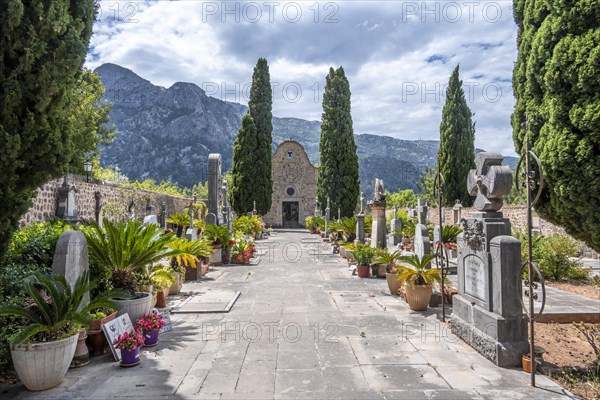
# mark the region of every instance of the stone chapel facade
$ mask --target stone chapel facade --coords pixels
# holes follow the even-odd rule
[[[272,157],[272,174],[273,188],[271,208],[267,214],[263,216],[263,220],[267,226],[290,228],[299,228],[304,226],[305,218],[314,214],[316,206],[316,193],[318,172],[317,168],[311,164],[303,147],[297,142],[290,139],[280,144]]]

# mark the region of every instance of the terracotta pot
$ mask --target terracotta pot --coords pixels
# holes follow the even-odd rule
[[[157,301],[155,307],[158,308],[165,308],[166,306],[166,298],[168,295],[169,288],[164,288],[166,289],[162,289],[157,292]]]
[[[386,273],[386,278],[389,289],[391,294],[394,295],[398,295],[398,291],[401,287],[401,283],[395,278],[399,275],[392,273]]]
[[[86,346],[87,333],[86,329],[79,332],[78,340],[77,341],[76,350],[70,365],[69,368],[77,368],[85,366],[90,363],[89,352],[87,345]]]
[[[359,265],[358,267],[357,265],[357,273],[358,277],[363,278],[368,278],[370,275],[370,267],[368,266],[363,266]]]
[[[197,263],[195,267],[186,266],[186,270],[185,279],[187,281],[194,281],[199,279],[202,275],[199,267],[200,263]]]
[[[526,373],[531,373],[531,358],[528,354],[524,354],[522,357],[522,367],[523,371],[528,372]]]
[[[405,284],[404,289],[406,296],[406,300],[408,304],[410,309],[416,311],[423,311],[427,310],[428,305],[430,301],[433,287],[430,285],[415,285]]]
[[[89,329],[92,330],[97,331],[102,329],[102,325],[115,319],[117,315],[116,311],[111,314],[110,314],[103,318],[98,320],[93,320],[91,324]]]
[[[90,348],[90,354],[93,356],[97,356],[102,355],[106,353],[106,348],[107,342],[105,338],[103,330],[97,330],[89,329],[88,332],[87,343]],[[115,314],[116,317],[116,311]]]

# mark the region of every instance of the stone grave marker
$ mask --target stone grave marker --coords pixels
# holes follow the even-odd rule
[[[389,240],[392,245],[396,245],[400,243],[401,241],[401,235],[397,234],[394,233],[397,231],[401,231],[402,229],[402,220],[398,219],[397,216],[397,206],[394,206],[393,217],[390,222],[390,233]]]
[[[439,225],[435,225],[437,226],[434,226],[433,234],[434,240],[433,239],[434,245],[434,246],[438,244],[436,243],[439,243],[441,238],[441,229]]]
[[[208,165],[208,205],[207,203],[208,212],[213,214],[216,218],[215,224],[221,224],[220,216],[221,214],[220,210],[222,191],[221,168],[222,163],[220,154],[216,153],[209,154]]]
[[[458,238],[459,255],[457,264],[458,280],[458,294],[453,297],[452,331],[483,355],[501,367],[515,367],[520,365],[522,355],[529,351],[527,321],[524,316],[520,299],[522,282],[520,276],[521,256],[519,240],[511,236],[510,220],[505,218],[500,210],[503,204],[502,197],[510,193],[512,182],[512,174],[509,167],[501,165],[504,156],[497,153],[482,152],[478,154],[475,160],[477,169],[470,171],[467,181],[468,189],[471,196],[476,197],[475,206],[478,210],[467,220],[463,221],[463,231]]]
[[[371,247],[375,248],[376,247],[387,248],[387,243],[386,237],[387,231],[387,226],[385,213],[386,205],[386,198],[384,188],[384,184],[382,180],[376,178],[374,192],[372,200],[368,202],[368,205],[371,210],[372,216]]]

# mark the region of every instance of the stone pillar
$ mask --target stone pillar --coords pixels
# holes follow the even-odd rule
[[[355,243],[359,243],[364,244],[365,240],[364,219],[364,213],[360,213],[356,215],[356,238]]]
[[[381,202],[370,201],[368,205],[371,211],[372,217],[371,243],[371,247],[375,248],[376,247],[387,248],[386,234],[387,232],[385,212],[386,205],[385,201]]]

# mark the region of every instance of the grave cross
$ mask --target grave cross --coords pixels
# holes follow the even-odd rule
[[[426,223],[427,215],[428,211],[428,207],[424,199],[420,198],[419,200],[418,198],[417,213],[418,223],[421,224],[425,225]]]
[[[474,205],[480,211],[497,211],[501,209],[503,205],[502,196],[509,194],[512,186],[512,174],[509,167],[501,164],[503,159],[502,155],[498,153],[486,152],[480,152],[475,159],[476,169],[470,170],[467,180],[467,187],[470,195],[476,197]]]

